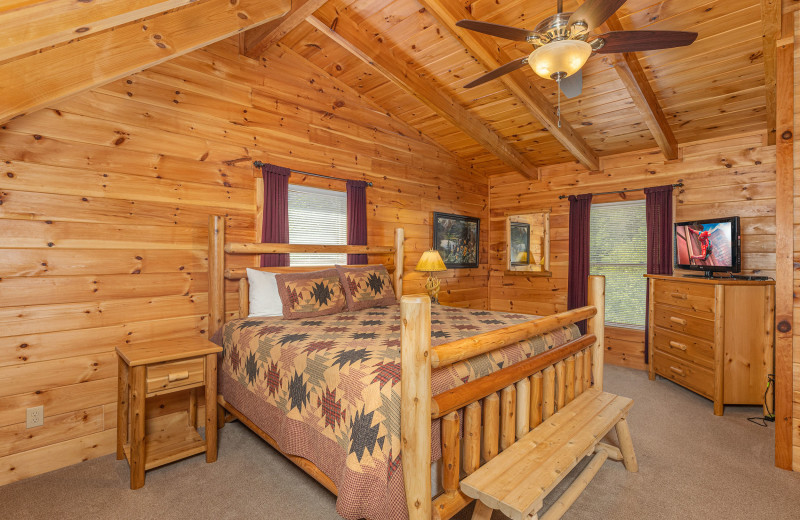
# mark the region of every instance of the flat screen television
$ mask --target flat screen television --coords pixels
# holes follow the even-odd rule
[[[710,277],[716,272],[724,272],[737,273],[741,271],[741,260],[740,249],[741,245],[739,216],[731,217],[675,223],[675,267],[681,269],[703,271],[706,277]]]

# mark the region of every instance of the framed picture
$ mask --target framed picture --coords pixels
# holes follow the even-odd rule
[[[447,268],[477,268],[479,264],[479,236],[480,218],[434,212],[433,231],[434,247],[440,254]]]
[[[521,222],[510,222],[510,259],[511,265],[516,266],[527,265],[531,262],[530,253],[530,224]]]

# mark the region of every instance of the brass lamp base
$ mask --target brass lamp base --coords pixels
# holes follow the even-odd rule
[[[440,290],[440,286],[441,282],[435,276],[431,271],[425,285],[425,288],[428,293],[430,298],[433,303],[438,303],[438,295]]]

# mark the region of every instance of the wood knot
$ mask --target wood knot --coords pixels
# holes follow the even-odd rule
[[[781,136],[783,140],[791,140],[793,136],[793,134],[791,131],[787,130],[788,131],[783,132]]]
[[[790,323],[786,320],[783,320],[777,324],[777,330],[782,333],[787,333],[791,331],[792,327]]]

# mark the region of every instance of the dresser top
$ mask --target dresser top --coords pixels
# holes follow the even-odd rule
[[[714,285],[735,285],[740,286],[745,285],[758,286],[775,285],[775,280],[746,280],[736,279],[717,277],[709,279],[708,278],[690,277],[677,275],[660,275],[646,274],[644,277],[656,279],[677,281],[689,283],[707,284]]]

